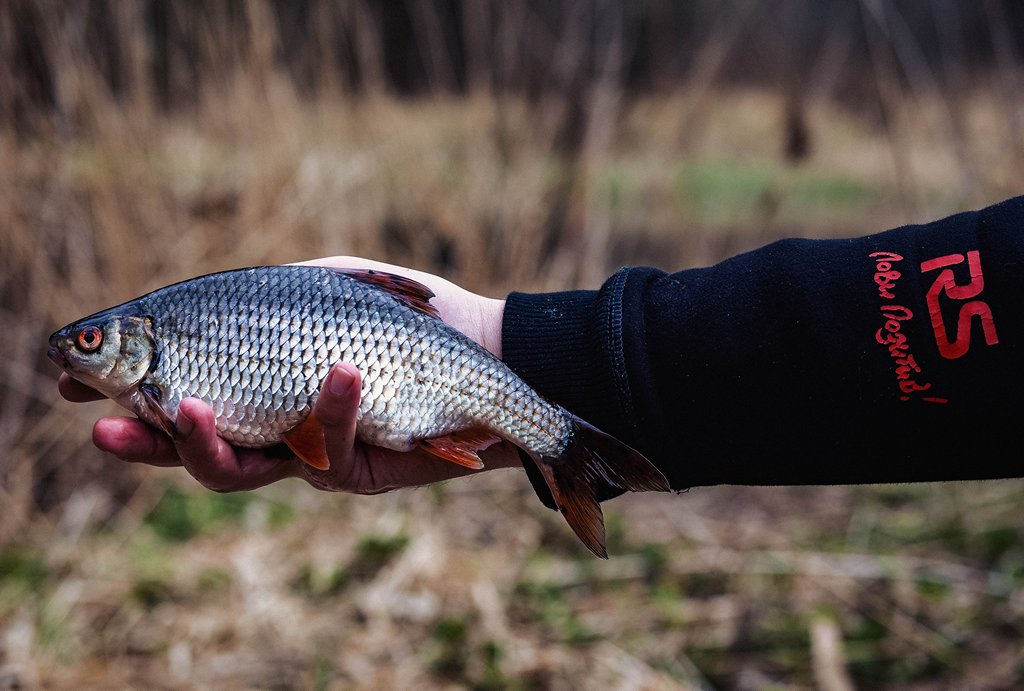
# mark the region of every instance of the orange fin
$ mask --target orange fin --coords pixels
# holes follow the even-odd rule
[[[330,468],[330,463],[327,453],[323,427],[312,411],[306,419],[283,435],[283,440],[301,460],[311,466],[320,470],[326,470]]]
[[[477,453],[502,440],[484,430],[466,429],[444,436],[421,440],[419,444],[424,451],[443,459],[475,470],[484,469],[484,464]]]
[[[430,304],[429,300],[435,296],[434,292],[419,282],[402,276],[370,269],[337,269],[337,271],[354,279],[377,287],[387,292],[404,304],[423,313],[436,318],[441,318],[437,308]]]

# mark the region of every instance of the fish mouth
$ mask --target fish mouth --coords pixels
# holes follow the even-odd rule
[[[47,353],[48,358],[52,361],[59,367],[65,370],[68,370],[69,364],[65,356],[58,346],[59,337],[62,332],[59,331],[52,334],[49,338],[49,347]]]
[[[64,355],[58,348],[51,346],[48,350],[47,354],[50,360],[54,362],[58,366],[65,370],[68,370],[68,363]]]

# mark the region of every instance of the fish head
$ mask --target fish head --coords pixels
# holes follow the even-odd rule
[[[49,337],[48,357],[73,378],[93,388],[110,398],[116,398],[138,384],[149,370],[156,354],[150,321],[147,317],[107,311],[72,323],[55,332]]]

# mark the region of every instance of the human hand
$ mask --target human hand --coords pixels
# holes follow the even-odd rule
[[[95,446],[126,461],[161,466],[182,466],[208,489],[224,492],[253,489],[287,477],[300,477],[318,489],[373,494],[402,487],[419,486],[477,472],[442,460],[421,451],[402,453],[363,444],[354,437],[360,390],[358,369],[349,364],[337,364],[331,369],[315,405],[315,415],[324,425],[327,450],[332,466],[324,472],[311,467],[278,449],[245,449],[232,446],[216,435],[213,410],[197,399],[183,399],[178,408],[178,435],[174,440],[140,420],[126,417],[101,418],[92,429]],[[437,295],[432,301],[446,321],[499,356],[503,302],[479,296],[431,274],[352,257],[332,257],[303,263],[337,267],[374,269],[407,276],[428,286]],[[487,469],[519,466],[518,454],[512,444],[500,443],[480,453]],[[102,399],[102,395],[62,373],[58,389],[67,400],[81,402]]]

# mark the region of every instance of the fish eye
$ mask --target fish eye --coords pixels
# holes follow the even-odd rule
[[[98,327],[90,326],[82,329],[78,334],[76,340],[76,344],[79,350],[86,353],[90,353],[96,351],[101,345],[103,338],[102,332]]]

